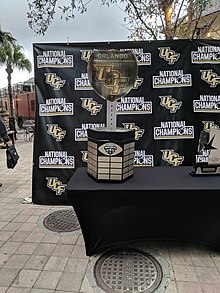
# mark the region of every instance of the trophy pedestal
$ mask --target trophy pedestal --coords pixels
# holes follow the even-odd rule
[[[87,174],[91,177],[98,182],[123,182],[127,180],[133,176],[134,172],[134,158],[135,136],[135,130],[127,130],[123,128],[117,128],[114,130],[110,130],[106,128],[100,128],[96,129],[87,129],[88,137],[88,144],[87,142],[88,151]]]
[[[220,165],[211,164],[201,165],[197,164],[199,165],[194,165],[192,169],[189,173],[193,176],[201,176],[216,175],[220,175]]]

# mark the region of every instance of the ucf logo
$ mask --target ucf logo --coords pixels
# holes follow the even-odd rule
[[[201,74],[201,78],[202,80],[207,82],[209,85],[210,83],[210,87],[216,87],[220,82],[220,76],[216,76],[218,75],[211,69],[207,70],[200,70]]]
[[[140,139],[143,135],[145,130],[144,129],[140,129],[139,127],[134,124],[136,123],[123,123],[125,129],[134,130],[135,132],[135,140],[139,140],[139,137]]]
[[[210,131],[211,128],[219,129],[219,126],[217,125],[212,121],[202,121],[204,125],[203,129],[205,129],[203,130],[207,132]]]
[[[164,107],[169,110],[170,110],[170,113],[176,113],[179,108],[180,110],[180,108],[182,104],[182,102],[179,102],[175,99],[168,95],[169,96],[159,96],[159,97],[161,100],[160,105]]]
[[[47,133],[55,138],[57,142],[61,142],[64,137],[65,137],[66,133],[67,132],[63,130],[57,125],[59,124],[48,124],[47,126],[48,128]]]
[[[46,78],[45,82],[50,85],[56,90],[60,90],[61,87],[63,87],[66,81],[67,80],[62,80],[58,75],[57,77],[56,73],[45,73]]]
[[[172,149],[164,149],[166,150],[161,150],[163,154],[162,157],[163,160],[174,166],[180,166],[178,165],[182,164],[183,160],[184,160],[184,156],[181,156]]]
[[[96,70],[96,80],[104,85],[106,88],[111,89],[112,96],[113,95],[119,95],[120,90],[121,88],[125,88],[128,83],[129,79],[128,77],[122,77],[120,72],[118,70],[114,70],[114,65],[106,65],[108,66],[98,65],[99,64],[93,66]]]
[[[49,177],[45,178],[47,179],[47,187],[51,189],[56,192],[56,195],[61,195],[65,190],[65,188],[66,184],[63,184],[60,180],[59,181],[57,177]]]
[[[85,109],[91,113],[91,115],[97,115],[97,114],[102,108],[102,104],[98,104],[97,102],[92,99],[94,98],[81,98],[82,102],[81,106]]]
[[[88,152],[86,151],[81,151],[82,155],[82,161],[86,163],[88,162]]]
[[[88,62],[88,60],[89,60],[92,53],[92,50],[81,50],[81,59],[84,61]]]
[[[180,57],[180,53],[175,53],[175,51],[171,50],[170,51],[170,47],[164,47],[162,48],[157,48],[160,50],[159,57],[163,58],[164,59],[169,62],[168,63],[169,65],[173,65],[179,58]]]

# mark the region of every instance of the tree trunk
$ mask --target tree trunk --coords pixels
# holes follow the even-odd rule
[[[189,29],[191,25],[193,18],[193,2],[194,1],[190,0],[188,6],[188,24],[187,29]]]

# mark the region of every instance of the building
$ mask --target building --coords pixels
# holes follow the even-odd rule
[[[218,0],[212,0],[208,7],[207,8],[203,13],[201,18],[199,21],[198,26],[200,31],[198,31],[199,36],[204,37],[204,36],[209,37],[212,39],[220,39],[220,1]]]
[[[15,116],[18,120],[18,116],[21,119],[35,119],[35,104],[36,100],[35,95],[34,78],[30,78],[29,80],[12,85],[12,92],[14,99],[14,104]],[[0,112],[3,117],[9,117],[9,111],[10,103],[9,98],[8,89],[9,88],[5,87],[0,89]]]

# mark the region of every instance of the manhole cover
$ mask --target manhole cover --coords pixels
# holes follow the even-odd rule
[[[81,229],[79,224],[78,219],[73,210],[68,209],[68,210],[55,211],[46,217],[43,222],[44,226],[48,229],[57,232],[69,232]]]
[[[94,269],[94,273],[96,280],[98,286],[105,291],[111,293],[141,293],[147,293],[154,292],[161,282],[162,278],[162,270],[160,265],[155,258],[148,254],[140,250],[131,248],[124,248],[122,249],[118,249],[112,250],[104,254],[99,258],[95,264]]]

